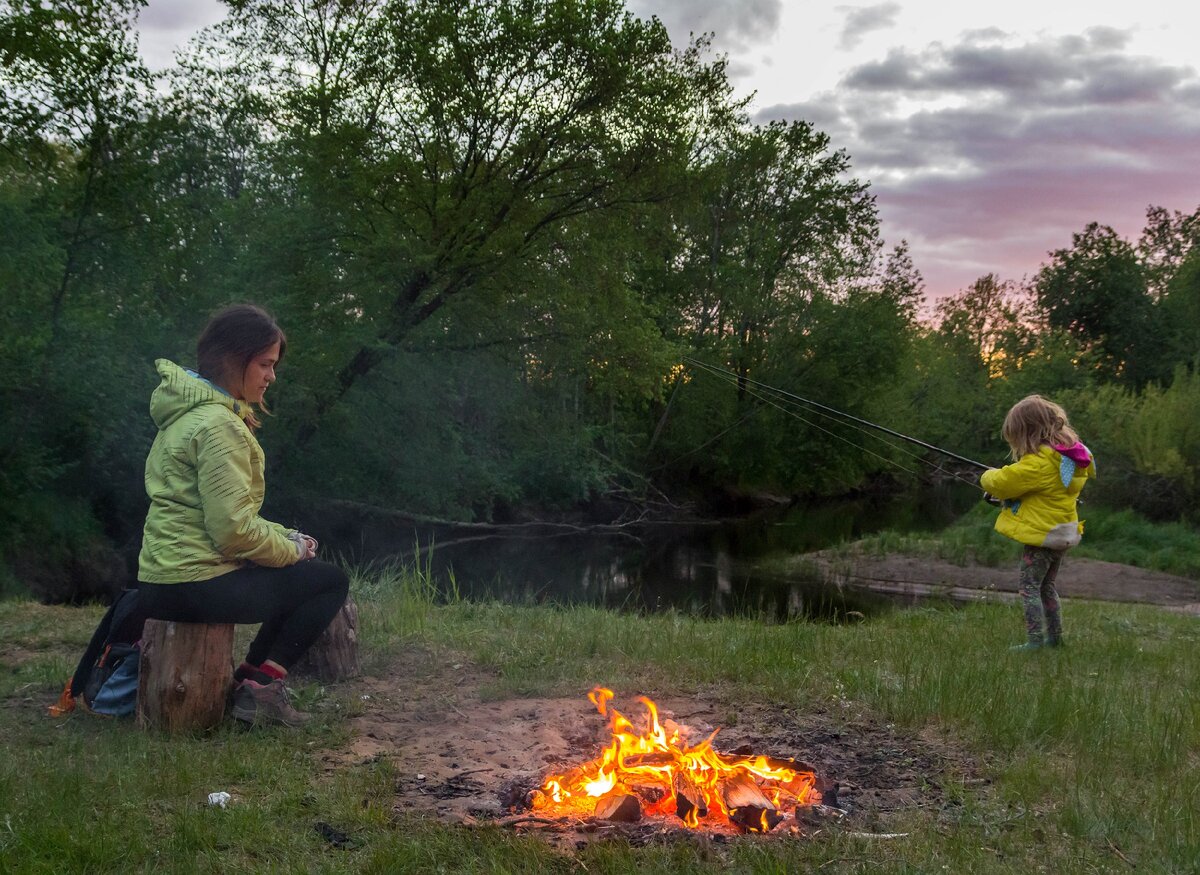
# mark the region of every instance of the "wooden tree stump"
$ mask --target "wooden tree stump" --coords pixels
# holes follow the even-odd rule
[[[156,728],[172,732],[211,728],[220,723],[224,715],[233,674],[232,653],[234,641],[234,625],[173,622],[151,619],[144,624],[140,661],[137,718],[139,726],[144,729]]]
[[[357,676],[360,672],[358,657],[357,636],[358,621],[357,608],[353,598],[348,596],[342,608],[302,658],[291,670],[299,674],[313,676],[324,682],[333,682]]]

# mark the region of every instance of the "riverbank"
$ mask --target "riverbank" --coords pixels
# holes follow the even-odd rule
[[[360,610],[365,675],[334,687],[297,681],[298,703],[318,718],[305,730],[246,732],[227,724],[208,736],[167,738],[79,713],[58,722],[45,716],[100,610],[0,601],[0,725],[7,753],[0,766],[0,854],[7,872],[281,870],[456,872],[912,872],[1120,871],[1131,865],[1185,872],[1200,855],[1199,713],[1187,691],[1200,685],[1200,667],[1192,657],[1200,637],[1195,619],[1140,605],[1082,601],[1071,608],[1068,649],[1034,654],[1009,652],[1021,625],[1012,607],[986,604],[898,611],[849,625],[693,619],[676,613],[640,615],[600,610],[439,601],[422,576],[398,572],[353,582]],[[505,823],[504,796],[548,771],[595,754],[604,725],[583,695],[596,683],[612,687],[625,714],[637,716],[636,695],[649,695],[680,722],[718,729],[717,748],[746,744],[774,755],[802,758],[838,790],[848,814],[797,821],[772,835],[707,837],[676,829],[628,835],[619,830]],[[226,809],[205,804],[216,790],[232,794]]]
[[[774,560],[766,566],[774,573],[786,575],[815,572],[840,586],[864,589],[869,591],[917,598],[940,597],[961,601],[1012,601],[1018,598],[1018,576],[1015,562],[1008,568],[992,567],[976,563],[958,564],[931,555],[877,554],[872,551],[851,545],[845,548]],[[1063,561],[1057,580],[1059,595],[1066,598],[1150,604],[1189,614],[1200,615],[1200,581],[1172,574],[1101,560],[1069,556]]]

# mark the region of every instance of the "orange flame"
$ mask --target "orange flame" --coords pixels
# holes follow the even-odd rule
[[[686,826],[697,829],[702,823],[732,825],[722,789],[731,781],[751,781],[773,806],[808,805],[820,801],[813,772],[791,767],[794,763],[765,756],[741,756],[718,753],[711,747],[719,728],[695,746],[688,746],[678,727],[668,720],[669,728],[660,723],[657,705],[645,696],[638,699],[646,711],[645,729],[641,732],[620,712],[607,706],[614,696],[612,691],[598,686],[588,696],[601,715],[609,718],[612,739],[598,757],[564,773],[548,776],[534,798],[534,806],[555,815],[591,815],[598,797],[616,791],[640,796],[644,801],[658,796],[658,801],[647,801],[643,809],[651,815],[682,815]],[[754,820],[740,819],[742,826],[753,831],[767,831],[772,824],[765,809],[758,818],[756,809]],[[682,791],[687,798],[681,804],[677,795]]]

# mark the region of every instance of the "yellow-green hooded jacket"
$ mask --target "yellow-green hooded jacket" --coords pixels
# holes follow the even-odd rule
[[[145,463],[145,482],[150,504],[139,561],[139,580],[154,583],[172,583],[210,579],[251,563],[280,568],[298,562],[298,552],[287,528],[259,517],[265,491],[263,451],[242,417],[250,412],[248,406],[165,359],[155,362],[161,381],[151,398],[150,413],[159,430]]]
[[[1016,462],[999,469],[990,469],[981,475],[980,484],[986,493],[1005,501],[995,524],[996,531],[1023,544],[1061,550],[1075,546],[1079,541],[1084,527],[1077,514],[1077,498],[1087,481],[1095,477],[1096,464],[1086,447],[1078,442],[1072,446],[1055,448],[1044,445],[1035,453],[1026,454]]]

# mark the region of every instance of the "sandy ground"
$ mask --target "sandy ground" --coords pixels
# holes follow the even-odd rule
[[[457,823],[500,822],[513,829],[536,831],[565,849],[615,833],[637,843],[682,839],[689,833],[674,818],[649,818],[636,825],[583,822],[513,822],[525,811],[524,796],[548,775],[595,757],[609,737],[607,724],[582,692],[574,697],[488,700],[483,694],[490,677],[469,664],[451,662],[420,649],[403,654],[380,676],[363,678],[355,684],[366,711],[351,724],[356,736],[346,749],[327,755],[329,771],[388,760],[396,771],[394,811]],[[942,789],[949,785],[963,785],[975,792],[987,792],[980,764],[943,737],[907,734],[856,711],[850,703],[835,702],[798,711],[782,704],[730,702],[715,691],[685,698],[665,690],[618,691],[613,705],[636,722],[643,712],[635,699],[644,693],[660,705],[660,720],[670,718],[704,735],[721,725],[714,747],[721,751],[745,750],[807,762],[824,786],[833,790],[840,810],[822,806],[786,820],[772,834],[810,834],[823,828],[888,834],[892,813],[915,806],[945,811],[951,819],[960,802]],[[716,830],[717,841],[733,832]]]
[[[955,565],[943,560],[900,555],[876,556],[857,554],[842,556],[814,552],[803,557],[816,563],[834,580],[845,585],[865,587],[875,591],[919,596],[939,595],[962,600],[994,599],[1012,600],[1017,598],[1018,568],[994,568]],[[1177,611],[1200,615],[1200,581],[1121,564],[1068,556],[1063,562],[1057,580],[1058,591],[1062,597],[1155,604]]]

